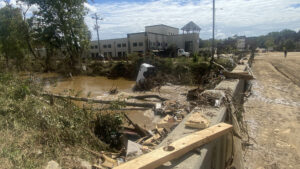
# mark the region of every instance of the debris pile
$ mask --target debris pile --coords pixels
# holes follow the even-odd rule
[[[175,100],[168,100],[159,96],[155,95],[141,95],[137,96],[132,96],[128,98],[128,100],[133,99],[149,101],[145,99],[151,99],[156,98],[151,102],[156,102],[155,106],[152,111],[157,115],[161,116],[161,120],[157,123],[155,129],[149,131],[139,125],[135,123],[125,114],[124,115],[130,126],[128,127],[124,127],[124,130],[122,131],[123,137],[123,148],[118,155],[111,156],[107,155],[102,155],[100,160],[98,164],[94,165],[94,168],[112,168],[121,163],[135,158],[143,154],[153,151],[157,145],[161,143],[164,138],[173,130],[175,126],[179,124],[184,117],[189,113],[189,103],[187,102],[180,103]]]

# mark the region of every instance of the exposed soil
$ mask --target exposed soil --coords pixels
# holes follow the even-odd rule
[[[250,145],[246,147],[244,152],[245,168],[250,169],[267,168],[265,169],[289,168],[293,169],[300,168],[300,99],[300,53],[289,53],[287,58],[285,59],[282,53],[267,53],[263,54],[259,54],[255,58],[253,66],[253,72],[256,77],[256,80],[252,81],[252,94],[244,104],[245,110],[244,118],[248,127],[248,131],[251,138],[250,141]]]

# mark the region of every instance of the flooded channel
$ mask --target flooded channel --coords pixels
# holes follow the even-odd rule
[[[37,80],[44,85],[44,90],[50,93],[62,95],[77,95],[80,97],[87,97],[97,99],[103,99],[109,96],[109,90],[112,89],[117,88],[119,92],[129,93],[133,93],[132,89],[135,85],[135,81],[130,81],[123,78],[115,79],[109,79],[105,77],[99,76],[82,76],[64,77],[58,74],[52,73],[44,73],[40,74],[34,74]],[[155,124],[158,119],[151,110],[127,110],[123,112],[125,112],[131,120],[149,130],[155,128]],[[75,102],[78,106],[82,106],[87,103],[79,102]],[[95,107],[100,105],[94,104]]]
[[[67,92],[73,91],[74,94],[80,93],[78,94],[83,97],[87,97],[89,94],[89,97],[94,98],[98,96],[105,94],[103,93],[108,93],[110,89],[118,88],[118,91],[126,92],[132,92],[132,89],[135,83],[135,81],[130,81],[123,78],[120,78],[115,80],[109,79],[105,77],[99,76],[80,76],[68,77],[63,77],[57,74],[52,73],[48,73],[44,74],[38,74],[37,77],[41,79],[45,85],[44,84],[44,89],[52,93],[59,94],[63,94]]]

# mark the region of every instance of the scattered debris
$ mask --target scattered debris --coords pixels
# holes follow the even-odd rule
[[[136,132],[142,136],[143,137],[151,134],[148,132],[148,131],[141,127],[137,124],[132,121],[125,113],[124,115],[125,117],[131,125],[135,128]]]
[[[111,95],[115,95],[119,93],[117,92],[119,92],[117,87],[113,88],[112,87],[109,91],[110,96]]]
[[[172,115],[168,115],[164,118],[157,124],[157,128],[164,128],[168,131],[170,131],[174,126],[178,124],[177,118],[176,120],[175,117],[171,116]]]
[[[188,91],[187,98],[188,102],[189,101],[197,100],[198,99],[200,95],[205,89],[201,88],[198,88]]]
[[[201,112],[195,112],[197,113],[193,113],[190,117],[185,124],[186,127],[200,129],[204,129],[208,127],[209,126],[209,122],[208,119],[203,116]]]
[[[126,158],[134,156],[137,156],[143,154],[142,149],[142,145],[141,145],[130,140],[128,140],[127,145],[126,154]]]
[[[208,103],[210,106],[219,107],[222,103],[225,97],[225,93],[223,91],[217,90],[208,90],[204,91],[201,95],[202,98],[205,98],[201,100],[204,101],[202,100],[206,101],[203,103],[202,101],[202,104]]]
[[[117,160],[111,158],[104,154],[103,154],[101,158],[103,161],[103,163],[101,165],[105,167],[112,168],[118,166],[118,164]]]
[[[61,169],[61,168],[57,162],[52,160],[53,161],[50,161],[48,162],[46,167],[44,168],[47,169]]]

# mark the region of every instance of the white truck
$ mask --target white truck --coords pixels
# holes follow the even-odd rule
[[[185,50],[183,49],[178,49],[178,54],[176,55],[181,56],[189,57],[190,55],[190,53],[189,52],[185,52]]]

